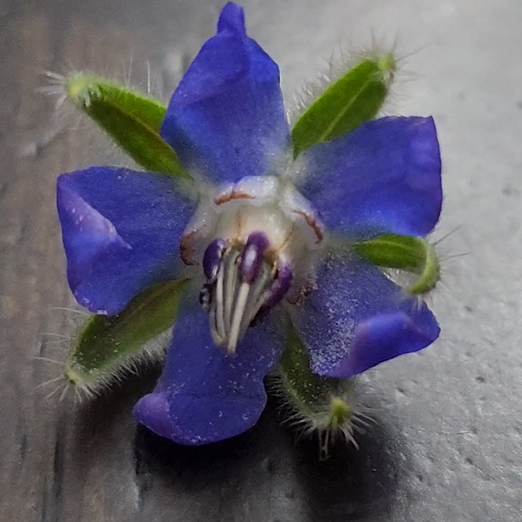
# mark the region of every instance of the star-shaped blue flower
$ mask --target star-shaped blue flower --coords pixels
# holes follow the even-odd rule
[[[267,401],[262,380],[277,363],[284,347],[278,321],[286,309],[309,352],[312,370],[322,376],[349,378],[391,358],[426,347],[439,336],[439,325],[425,304],[410,296],[345,244],[389,233],[424,237],[433,229],[439,217],[442,201],[440,152],[432,118],[390,117],[368,122],[345,136],[310,147],[294,162],[277,66],[255,41],[247,37],[242,8],[230,3],[221,12],[216,35],[205,42],[171,99],[161,131],[162,138],[174,148],[182,165],[198,183],[180,186],[172,176],[107,167],[95,167],[59,176],[56,201],[62,228],[69,284],[78,302],[94,313],[111,315],[120,313],[133,297],[152,284],[170,279],[189,278],[194,282],[181,304],[163,374],[154,392],[141,399],[135,407],[136,418],[151,430],[178,443],[196,445],[222,440],[245,431],[257,421]]]

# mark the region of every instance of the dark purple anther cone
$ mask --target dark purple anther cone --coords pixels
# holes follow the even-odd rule
[[[265,234],[261,232],[253,232],[248,238],[242,253],[239,269],[239,274],[242,282],[250,284],[257,278],[263,259],[264,254],[270,245],[270,244]]]
[[[227,245],[227,241],[222,238],[217,238],[210,243],[204,252],[203,263],[203,268],[205,275],[209,281],[213,281],[216,277],[222,257]]]
[[[289,290],[293,279],[293,273],[291,267],[288,265],[283,265],[278,268],[276,277],[270,290],[270,294],[263,306],[263,308],[271,308],[280,302]]]
[[[250,325],[251,327],[261,323],[268,315],[271,309],[279,303],[284,297],[290,288],[293,278],[293,273],[291,267],[288,265],[283,265],[278,268],[277,274],[272,284],[269,295],[265,302],[259,310]]]

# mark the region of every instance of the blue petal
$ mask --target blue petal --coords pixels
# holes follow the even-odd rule
[[[426,236],[433,229],[439,218],[442,203],[441,164],[439,147],[433,118],[407,117],[387,117],[367,123],[341,138],[314,146],[305,153],[303,158],[307,165],[307,177],[304,182],[303,193],[315,204],[327,226],[332,230],[346,234],[358,239],[367,239],[382,233],[392,233],[416,236]]]
[[[421,350],[436,340],[440,330],[435,318],[426,305],[417,298],[405,296],[401,289],[376,268],[357,256],[341,257],[332,254],[323,266],[318,276],[317,288],[305,301],[302,315],[296,325],[302,338],[309,350],[313,371],[323,376],[346,378],[359,374],[380,363],[403,354]]]
[[[279,82],[279,68],[255,41],[246,36],[243,9],[229,2],[223,9],[218,24],[218,34],[206,42],[186,73],[171,100],[161,130],[161,136],[175,149],[183,166],[190,170],[196,170],[215,182],[234,182],[247,175],[256,176],[267,172],[275,159],[288,144],[289,132]]]
[[[67,262],[67,272],[69,284],[78,302],[94,313],[111,315],[119,313],[135,295],[148,286],[157,282],[175,277],[180,269],[179,249],[180,237],[193,211],[193,204],[176,193],[172,177],[111,167],[93,167],[88,169],[59,176],[57,183],[57,204]]]
[[[229,438],[244,432],[256,423],[266,404],[266,396],[263,384],[263,379],[279,358],[282,348],[282,339],[268,322],[249,329],[245,338],[238,346],[235,355],[230,355],[213,344],[210,333],[208,316],[194,300],[183,305],[176,324],[164,372],[155,391],[141,399],[135,407],[135,415],[138,421],[159,435],[184,445],[201,445]]]

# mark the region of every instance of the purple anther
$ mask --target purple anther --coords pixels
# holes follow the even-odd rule
[[[288,265],[283,265],[278,268],[277,273],[270,289],[270,293],[267,299],[263,305],[263,308],[269,309],[273,307],[281,301],[288,291],[291,285],[293,278],[293,273],[291,267]]]
[[[268,298],[259,310],[250,324],[251,327],[261,323],[268,315],[271,309],[281,301],[288,291],[291,285],[293,278],[293,272],[289,265],[281,265],[278,269],[276,276],[272,284]]]
[[[242,282],[250,284],[257,278],[263,259],[264,254],[270,245],[270,244],[265,234],[261,232],[255,232],[250,234],[244,247],[241,255],[241,259],[239,267],[239,274]]]
[[[204,252],[203,261],[203,268],[205,275],[209,281],[214,281],[217,275],[220,263],[227,245],[227,241],[222,238],[217,238],[210,243]]]

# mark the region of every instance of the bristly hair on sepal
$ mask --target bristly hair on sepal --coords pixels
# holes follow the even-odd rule
[[[114,386],[122,383],[131,375],[140,375],[164,360],[166,347],[170,337],[170,332],[159,335],[152,339],[133,353],[117,358],[107,365],[100,364],[99,368],[89,371],[75,359],[74,354],[75,341],[80,333],[85,327],[85,320],[90,321],[94,316],[74,305],[67,307],[57,307],[53,310],[60,310],[66,314],[67,331],[72,331],[72,334],[58,333],[41,333],[38,354],[30,358],[35,362],[53,368],[46,373],[49,377],[36,384],[35,389],[45,389],[44,399],[48,400],[54,397],[58,397],[60,402],[64,401],[67,396],[72,394],[75,401],[80,404],[94,399],[102,394],[109,393]],[[55,351],[59,351],[59,355],[53,355]],[[48,353],[50,346],[53,352]]]
[[[139,294],[118,314],[111,316],[80,313],[81,317],[87,319],[80,325],[75,325],[76,333],[71,337],[61,336],[68,343],[66,360],[63,364],[61,376],[54,378],[52,382],[63,381],[61,395],[65,397],[68,389],[73,389],[77,398],[82,399],[91,398],[110,388],[115,383],[121,382],[129,373],[139,374],[142,369],[163,359],[172,326],[176,320],[179,303],[183,296],[188,283],[187,278],[163,282],[149,287]]]
[[[322,95],[326,89],[339,80],[350,71],[365,61],[375,62],[376,71],[380,71],[382,80],[387,90],[386,100],[394,96],[395,89],[392,88],[402,58],[397,58],[396,49],[396,44],[387,45],[383,42],[375,41],[371,46],[348,52],[341,50],[331,55],[326,61],[326,68],[318,74],[316,78],[305,83],[300,92],[296,95],[289,108],[288,113],[289,120],[293,126],[310,105]],[[381,108],[379,113],[383,113]]]
[[[67,381],[84,396],[95,395],[115,382],[121,381],[124,375],[130,372],[138,373],[145,363],[156,362],[164,356],[172,325],[176,320],[179,303],[183,297],[189,281],[186,278],[159,283],[148,288],[136,296],[121,313],[112,316],[92,315],[77,331],[76,336],[70,346],[68,358],[65,364],[64,375]]]
[[[87,372],[70,357],[64,364],[62,377],[68,389],[73,390],[75,399],[79,403],[93,400],[103,394],[108,393],[116,385],[122,384],[129,375],[140,375],[150,368],[164,360],[170,334],[163,334],[150,341],[137,352],[117,360],[117,363],[100,371],[94,372]]]
[[[324,92],[326,88],[364,60],[373,60],[377,62],[382,73],[384,82],[388,89],[386,99],[378,113],[379,117],[394,113],[397,107],[408,101],[407,95],[401,92],[398,86],[402,87],[409,82],[420,79],[421,75],[407,67],[409,59],[423,50],[425,46],[420,46],[412,49],[410,44],[400,41],[398,34],[393,38],[377,35],[372,32],[369,45],[365,43],[366,35],[342,41],[329,57],[324,58],[325,65],[315,78],[306,82],[297,95],[293,99],[288,111],[288,116],[292,126],[304,111]]]
[[[356,434],[370,425],[371,419],[368,409],[360,403],[357,391],[357,378],[339,379],[318,376],[311,371],[308,354],[294,327],[287,321],[287,346],[277,370],[272,373],[267,380],[269,393],[278,400],[282,423],[296,430],[299,438],[317,436],[319,443],[319,458],[323,460],[329,458],[331,446],[336,443],[352,444],[357,448]]]
[[[358,449],[357,434],[365,431],[370,425],[372,421],[368,408],[360,403],[356,387],[356,378],[348,379],[327,379],[336,382],[337,393],[332,392],[314,404],[304,401],[294,393],[289,392],[289,387],[280,373],[272,373],[269,378],[267,383],[270,394],[277,399],[281,423],[296,431],[297,439],[308,438],[316,438],[318,442],[319,460],[325,460],[329,458],[333,446],[337,444],[350,444]]]

